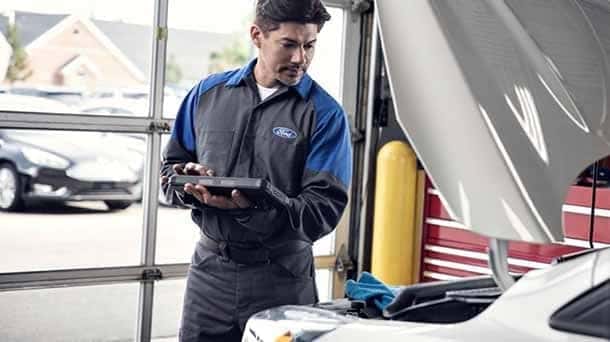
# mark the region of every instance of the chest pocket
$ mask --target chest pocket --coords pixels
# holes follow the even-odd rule
[[[226,174],[234,138],[234,131],[230,130],[207,130],[209,131],[202,131],[202,133],[199,156],[200,164],[211,168],[217,176],[226,176]]]

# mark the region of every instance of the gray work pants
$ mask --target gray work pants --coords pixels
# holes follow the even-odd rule
[[[315,272],[312,249],[308,247],[292,255],[280,256],[269,262],[250,265],[236,263],[212,252],[197,244],[188,273],[179,338],[181,342],[226,341],[240,341],[246,322],[251,315],[268,308],[289,304],[312,304],[318,301],[314,277]]]

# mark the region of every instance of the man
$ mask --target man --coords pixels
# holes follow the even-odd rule
[[[164,191],[168,192],[167,177],[175,174],[264,178],[289,197],[289,203],[281,207],[256,207],[239,191],[233,190],[230,197],[213,195],[200,185],[185,184],[183,196],[170,192],[174,199],[195,206],[191,216],[202,232],[189,269],[180,333],[180,341],[238,341],[247,320],[252,314],[270,307],[287,304],[312,304],[318,300],[314,277],[315,272],[311,245],[334,229],[347,203],[347,190],[351,180],[351,150],[347,118],[340,105],[306,74],[314,54],[317,35],[330,16],[319,0],[258,0],[255,21],[250,30],[251,40],[258,49],[258,57],[241,69],[209,76],[192,89],[183,102],[176,119],[171,138],[166,148],[161,172]]]

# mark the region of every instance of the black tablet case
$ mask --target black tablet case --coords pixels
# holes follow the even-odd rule
[[[170,177],[169,182],[170,187],[178,191],[182,191],[184,184],[191,183],[195,185],[200,184],[204,186],[211,194],[231,197],[231,193],[233,189],[237,189],[258,207],[268,207],[269,205],[279,207],[288,205],[289,201],[288,196],[264,179],[256,178],[220,177],[180,175],[175,175]]]

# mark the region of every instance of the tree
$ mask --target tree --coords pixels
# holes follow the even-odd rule
[[[240,67],[248,61],[250,54],[247,42],[242,39],[235,38],[229,46],[225,47],[222,51],[218,52],[215,51],[210,53],[208,72],[213,73],[219,72],[234,68]]]
[[[9,83],[13,83],[16,81],[21,81],[25,80],[31,76],[33,72],[29,67],[27,59],[28,57],[26,52],[21,45],[16,25],[12,24],[9,24],[7,30],[7,41],[12,50],[12,53],[9,61],[9,65],[6,74],[6,78]]]
[[[241,19],[240,29],[233,32],[233,38],[231,44],[227,46],[220,51],[214,51],[210,53],[209,58],[208,73],[216,73],[243,66],[252,56],[252,46],[248,36],[244,36],[243,32],[247,32],[247,29],[254,19],[254,10]]]
[[[180,67],[177,63],[175,57],[175,55],[171,54],[167,63],[165,72],[166,76],[166,81],[169,83],[178,84],[181,80],[183,75]]]

